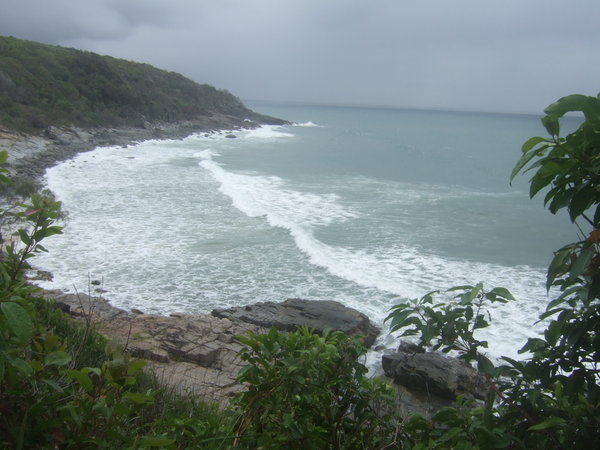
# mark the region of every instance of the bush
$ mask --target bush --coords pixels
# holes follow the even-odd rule
[[[18,205],[17,215],[24,223],[18,231],[19,242],[12,242],[2,250],[0,261],[0,448],[175,448],[175,439],[165,436],[170,432],[185,444],[184,430],[193,430],[196,441],[210,433],[210,440],[214,441],[214,432],[226,428],[228,423],[221,415],[197,402],[181,401],[174,395],[159,387],[155,380],[146,376],[144,385],[139,382],[144,361],[131,359],[94,332],[89,321],[82,327],[68,320],[62,312],[43,299],[36,296],[37,289],[24,281],[23,274],[34,255],[45,250],[41,243],[46,237],[62,232],[55,222],[59,215],[60,203],[43,194],[33,194],[30,203]],[[0,167],[0,183],[7,183],[6,169]],[[7,152],[0,152],[0,164],[7,160]],[[175,416],[165,418],[165,410]],[[201,444],[195,441],[194,446],[200,448]],[[199,433],[202,426],[206,433]]]
[[[594,448],[600,440],[600,372],[598,368],[600,361],[600,188],[600,98],[572,95],[561,99],[548,107],[542,121],[550,137],[533,137],[523,144],[523,154],[511,174],[511,179],[521,172],[533,171],[530,188],[531,197],[546,189],[545,204],[553,214],[564,208],[581,234],[581,240],[567,245],[557,251],[548,269],[547,289],[560,294],[548,303],[546,310],[538,319],[547,323],[543,338],[530,338],[519,352],[531,354],[521,361],[503,357],[503,364],[496,366],[480,351],[488,344],[475,338],[474,332],[489,325],[485,309],[488,302],[509,300],[513,297],[503,287],[485,291],[483,285],[453,288],[449,291],[462,290],[454,302],[433,304],[433,297],[441,293],[431,293],[411,303],[396,306],[388,317],[394,330],[404,330],[403,334],[418,334],[421,345],[457,351],[467,361],[477,361],[479,369],[489,382],[492,395],[485,408],[479,408],[466,415],[458,410],[444,410],[431,422],[408,422],[404,430],[409,441],[422,443],[425,435],[434,445],[499,445],[520,448]],[[581,112],[585,119],[578,129],[564,138],[560,136],[560,118],[569,112]],[[468,433],[475,428],[488,431],[482,434]]]
[[[241,371],[239,380],[247,384],[249,388],[237,397],[235,403],[241,411],[236,427],[237,437],[235,443],[248,448],[296,448],[300,449],[347,448],[374,448],[386,445],[393,435],[393,422],[389,419],[391,388],[380,380],[365,378],[367,370],[357,359],[366,351],[357,339],[353,339],[340,332],[325,332],[321,337],[305,327],[293,333],[285,334],[272,329],[266,334],[261,335],[251,334],[238,339],[247,346],[240,355],[249,365]]]

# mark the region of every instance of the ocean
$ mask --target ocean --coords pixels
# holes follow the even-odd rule
[[[489,287],[502,286],[511,290],[517,301],[491,310],[493,326],[481,335],[490,340],[490,356],[515,356],[526,338],[541,332],[535,321],[547,302],[545,272],[554,250],[578,238],[565,213],[554,216],[543,208],[542,198],[529,200],[527,177],[520,176],[510,187],[509,176],[526,138],[546,134],[537,116],[332,106],[248,103],[252,109],[294,122],[288,126],[269,126],[230,133],[198,134],[182,140],[149,141],[136,145],[95,149],[47,170],[46,182],[67,211],[64,234],[43,242],[49,253],[36,257],[35,265],[54,274],[54,280],[41,286],[88,293],[91,280],[101,280],[105,295],[115,306],[163,315],[175,312],[208,313],[211,309],[292,298],[335,300],[367,314],[383,331],[378,343],[392,348],[398,340],[389,334],[383,322],[391,306],[434,290],[483,282]],[[578,119],[572,117],[568,126],[575,127]]]

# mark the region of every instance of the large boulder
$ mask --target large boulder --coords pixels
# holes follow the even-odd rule
[[[300,326],[306,326],[313,329],[318,333],[322,333],[326,328],[335,331],[341,331],[352,336],[361,336],[366,347],[371,347],[379,333],[379,329],[370,323],[369,318],[364,314],[354,309],[347,307],[336,301],[323,301],[296,299],[289,299],[281,303],[271,302],[258,303],[251,305],[226,309],[216,309],[211,312],[216,317],[245,322],[268,328],[274,327],[281,331],[294,331]]]
[[[382,358],[382,364],[385,374],[397,384],[412,392],[423,392],[436,397],[453,401],[460,395],[468,398],[485,399],[488,386],[486,382],[474,368],[455,358],[450,358],[438,353],[428,352],[421,353],[400,351],[392,354],[384,354]]]

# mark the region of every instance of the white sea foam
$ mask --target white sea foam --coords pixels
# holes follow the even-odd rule
[[[393,304],[450,286],[485,281],[488,286],[507,286],[521,301],[492,311],[494,327],[486,332],[493,354],[516,356],[516,350],[532,332],[531,323],[545,304],[544,273],[528,266],[511,267],[461,258],[444,257],[421,246],[431,237],[449,238],[463,231],[460,224],[474,216],[476,224],[486,223],[481,208],[457,212],[455,220],[439,211],[449,203],[485,204],[487,197],[495,203],[507,194],[442,185],[391,180],[367,175],[347,177],[338,173],[310,178],[254,172],[250,160],[263,157],[264,144],[270,141],[282,146],[299,141],[310,129],[292,135],[289,127],[266,126],[255,130],[233,131],[237,139],[226,138],[230,132],[196,135],[180,141],[153,141],[126,148],[110,148],[83,154],[49,171],[49,185],[64,203],[70,217],[65,235],[47,240],[50,254],[40,256],[41,266],[55,273],[55,281],[46,287],[87,289],[87,276],[104,280],[108,298],[117,306],[164,314],[175,311],[206,312],[213,308],[294,297],[338,300],[365,313],[380,326]],[[419,229],[410,215],[423,215],[430,228]],[[393,346],[393,341],[384,330],[380,339]],[[340,150],[340,164],[351,162]],[[230,167],[249,167],[243,172]],[[358,166],[348,166],[348,171],[356,171]],[[242,163],[235,155],[244,153]],[[298,162],[305,155],[298,150]]]
[[[250,139],[263,139],[286,138],[293,137],[293,134],[285,131],[283,126],[273,125],[264,125],[255,129],[249,130],[242,133],[241,136]]]
[[[306,121],[308,122],[300,123],[294,123],[293,126],[298,127],[316,127],[320,128],[324,126],[320,125],[319,125],[311,121]]]
[[[211,159],[216,156],[219,156],[219,153],[216,152],[211,149],[206,149],[204,150],[193,154],[194,157],[204,159]]]
[[[230,198],[235,207],[250,217],[265,217],[270,225],[286,229],[293,238],[298,249],[304,253],[312,264],[324,268],[331,274],[366,288],[372,288],[395,295],[400,299],[415,298],[435,289],[442,290],[454,285],[471,284],[485,281],[489,287],[502,286],[510,288],[516,297],[528,300],[516,306],[510,305],[498,310],[494,328],[486,333],[495,338],[496,346],[501,348],[501,353],[516,356],[513,338],[522,338],[521,342],[531,334],[531,322],[542,310],[545,298],[543,272],[526,266],[511,267],[460,260],[453,260],[426,253],[414,247],[404,245],[382,248],[372,247],[367,250],[360,250],[325,244],[314,235],[319,227],[357,218],[358,214],[341,206],[336,195],[317,195],[288,189],[280,178],[228,172],[209,158],[199,164],[211,173],[221,185],[220,190]],[[392,303],[383,303],[375,301],[349,305],[366,312],[381,325]],[[507,327],[511,329],[511,345],[501,345],[506,340],[502,333]]]
[[[336,202],[337,198],[336,194],[320,195],[286,189],[283,180],[274,176],[256,176],[232,173],[225,170],[209,158],[200,162],[201,166],[209,171],[221,184],[220,190],[231,199],[235,207],[251,217],[258,217],[265,216],[271,225],[285,228],[291,231],[298,229],[308,230],[311,226],[326,225],[336,221],[342,221],[352,217],[356,217],[356,213],[346,210]]]

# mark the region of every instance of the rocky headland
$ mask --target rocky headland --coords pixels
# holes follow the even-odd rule
[[[126,146],[153,139],[181,139],[197,133],[210,134],[226,130],[252,129],[264,124],[280,125],[287,124],[287,121],[258,114],[253,117],[259,121],[223,114],[216,113],[190,121],[145,123],[141,127],[101,127],[85,128],[70,126],[48,127],[39,136],[0,128],[0,150],[7,150],[9,157],[7,163],[17,177],[38,182],[47,168],[73,157],[77,154],[92,150],[98,147],[117,146]]]

